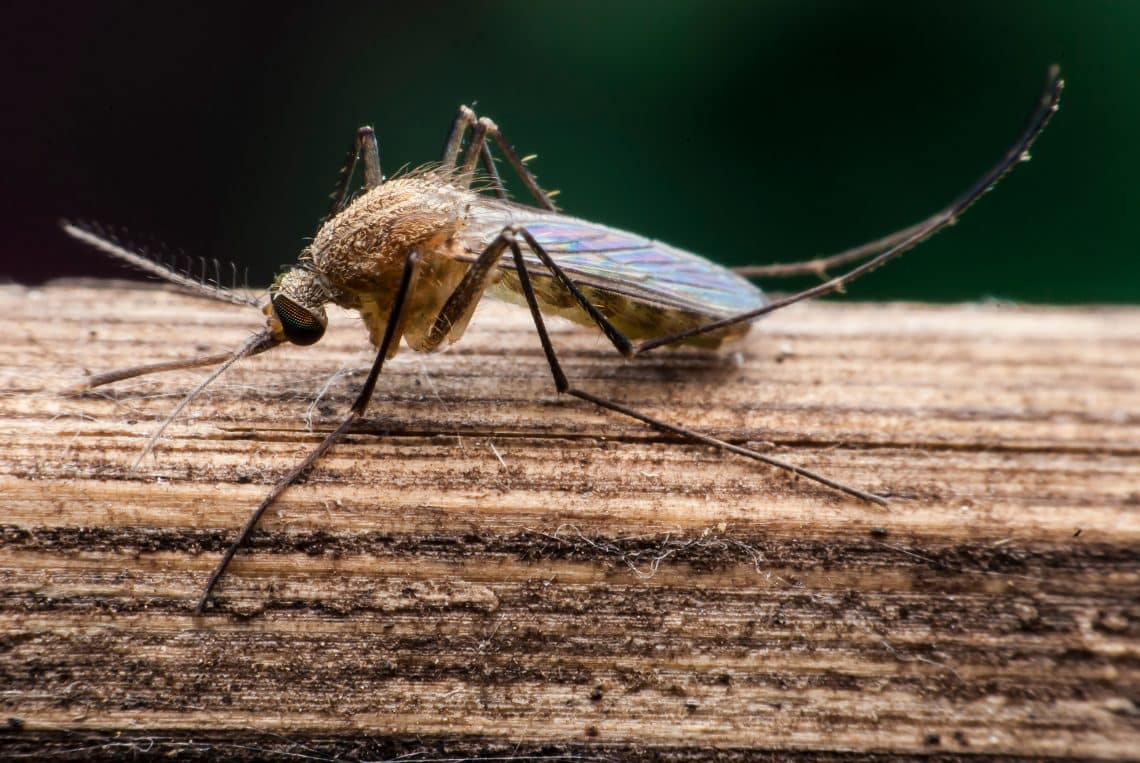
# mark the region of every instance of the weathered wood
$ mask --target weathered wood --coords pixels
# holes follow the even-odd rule
[[[0,700],[10,721],[0,751],[113,756],[133,751],[250,758],[303,743],[311,755],[455,754],[742,757],[761,749],[824,759],[844,753],[924,753],[1123,758],[1140,751],[1140,309],[1061,309],[1012,306],[802,305],[769,317],[734,358],[681,352],[625,364],[595,335],[562,323],[553,328],[568,371],[585,388],[739,442],[763,443],[779,456],[895,499],[884,511],[736,457],[672,441],[637,424],[555,395],[525,310],[482,307],[464,341],[436,357],[403,353],[386,369],[366,428],[341,445],[265,517],[253,549],[240,554],[209,616],[193,617],[192,605],[219,553],[275,478],[304,455],[347,408],[371,358],[361,328],[342,313],[316,348],[285,348],[239,364],[176,422],[137,473],[127,471],[147,435],[203,371],[132,380],[79,397],[60,394],[85,372],[235,346],[262,322],[258,315],[139,286],[62,284],[40,289],[2,287],[4,389],[1,397]]]

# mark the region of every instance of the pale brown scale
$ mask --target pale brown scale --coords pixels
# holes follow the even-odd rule
[[[443,306],[470,265],[458,259],[464,252],[460,239],[470,209],[478,194],[449,182],[443,174],[428,172],[395,178],[363,194],[323,225],[297,266],[282,277],[274,291],[317,313],[328,302],[360,312],[373,346],[379,346],[392,310],[392,301],[409,252],[417,251],[421,256],[390,354],[395,354],[401,335],[413,350],[427,351],[435,348],[425,343],[426,334]],[[459,340],[474,309],[474,302],[463,321],[454,323],[446,337],[448,343]]]

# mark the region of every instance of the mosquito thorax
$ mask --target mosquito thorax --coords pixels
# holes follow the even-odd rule
[[[304,269],[296,268],[280,276],[271,289],[270,303],[263,308],[269,329],[277,339],[299,345],[311,345],[320,340],[327,326],[327,317],[323,305],[328,301],[328,297],[314,274]]]
[[[393,178],[359,196],[343,210],[325,222],[317,232],[306,253],[313,269],[320,274],[332,293],[331,300],[353,310],[359,294],[377,295],[394,292],[401,277],[408,254],[414,250],[427,259],[446,253],[447,245],[464,226],[468,209],[476,199],[475,193],[451,183],[448,177],[430,171]]]

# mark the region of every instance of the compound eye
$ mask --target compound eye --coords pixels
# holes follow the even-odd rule
[[[275,295],[271,299],[274,312],[281,324],[284,335],[291,343],[299,345],[312,345],[322,337],[326,327],[326,322],[323,315],[302,307],[287,297],[280,295]]]

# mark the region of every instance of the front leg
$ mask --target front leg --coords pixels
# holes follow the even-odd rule
[[[347,416],[337,428],[328,434],[314,450],[277,482],[250,516],[236,538],[227,549],[210,576],[195,609],[196,615],[204,614],[212,593],[235,555],[248,541],[261,517],[280,495],[304,474],[351,429],[352,425],[363,416],[370,402],[385,361],[394,342],[399,342],[397,328],[405,315],[403,311],[419,259],[419,252],[411,251],[405,261],[402,276],[396,291],[383,338],[367,378]]]

